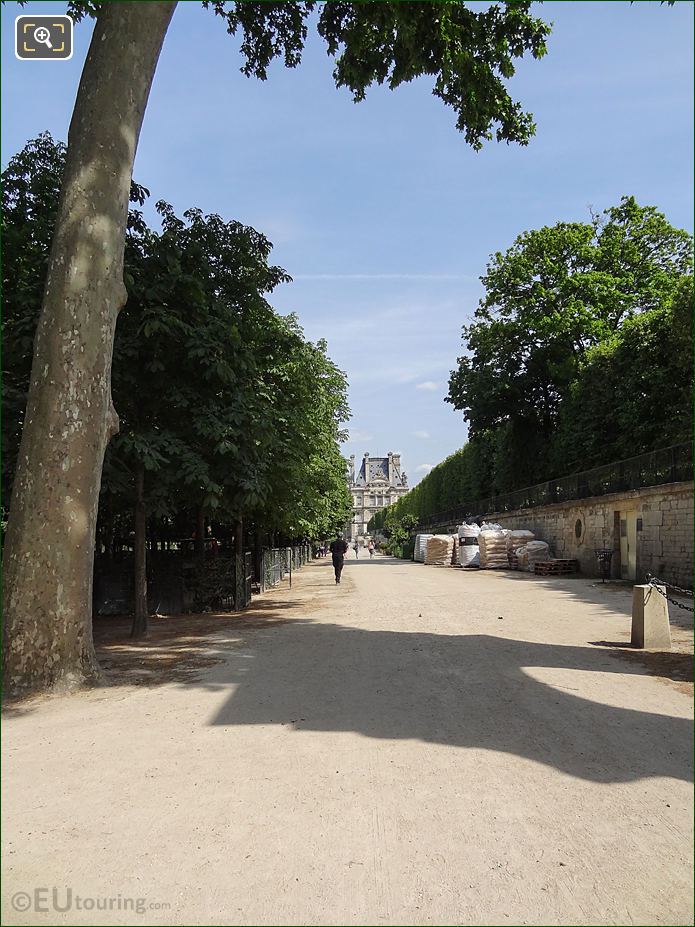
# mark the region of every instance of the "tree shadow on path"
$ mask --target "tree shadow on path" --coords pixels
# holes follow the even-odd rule
[[[349,731],[384,740],[414,739],[437,744],[506,752],[550,766],[571,776],[602,783],[625,782],[656,776],[692,780],[692,725],[689,719],[615,706],[634,690],[624,677],[645,672],[636,666],[628,669],[599,648],[532,643],[481,634],[454,635],[376,631],[291,618],[248,639],[246,648],[231,654],[207,675],[206,685],[216,690],[235,684],[234,692],[210,723],[217,725],[292,724],[296,731]],[[591,697],[594,679],[586,679],[586,672],[616,676],[608,692],[603,677],[597,680],[595,701]]]

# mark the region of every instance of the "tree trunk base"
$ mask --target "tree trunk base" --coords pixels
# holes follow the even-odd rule
[[[20,683],[13,683],[13,679],[7,679],[4,686],[4,701],[19,699],[36,695],[62,695],[71,694],[81,689],[97,687],[104,684],[104,679],[102,675],[95,654],[90,656],[86,655],[82,661],[74,665],[62,667],[48,673],[32,676],[30,685]]]
[[[134,620],[131,630],[130,637],[132,639],[144,639],[148,637],[148,622],[143,623],[136,620]]]

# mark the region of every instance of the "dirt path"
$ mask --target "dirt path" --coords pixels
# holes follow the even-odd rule
[[[177,645],[185,673],[168,651],[171,620],[134,659],[132,648],[107,636],[103,645],[113,675],[130,667],[132,683],[24,706],[5,717],[4,924],[391,924],[692,924],[692,704],[684,674],[692,664],[684,654],[645,656],[621,648],[629,638],[629,592],[580,580],[543,580],[520,574],[469,574],[380,558],[347,563],[341,587],[333,586],[329,562],[312,563],[294,577],[294,587],[267,594],[244,618],[186,620]],[[13,910],[15,892],[30,892],[28,912]],[[676,632],[679,650],[686,651],[693,637],[684,628]]]

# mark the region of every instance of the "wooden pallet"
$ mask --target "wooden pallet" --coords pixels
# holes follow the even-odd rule
[[[534,565],[534,574],[546,576],[549,575],[569,575],[577,572],[578,568],[576,559],[558,559],[560,558],[542,562],[536,562]]]

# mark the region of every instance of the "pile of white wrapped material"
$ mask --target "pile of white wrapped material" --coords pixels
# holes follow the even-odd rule
[[[534,573],[534,567],[536,562],[542,562],[550,560],[550,553],[549,546],[546,542],[533,540],[518,548],[517,552],[518,564],[518,569]]]
[[[511,569],[519,569],[517,550],[536,538],[532,531],[520,529],[521,530],[512,530],[509,534],[507,540],[507,546],[509,565]]]
[[[478,538],[480,553],[480,567],[484,569],[507,569],[509,565],[507,550],[507,537],[509,532],[500,526],[483,524]]]
[[[480,565],[480,553],[478,543],[478,538],[481,530],[477,524],[463,524],[458,527],[459,546],[458,559],[459,564],[465,568],[478,568]]]
[[[416,534],[414,553],[414,558],[416,562],[424,562],[426,553],[427,541],[433,536],[433,534]]]
[[[451,565],[455,542],[453,537],[446,535],[433,535],[427,541],[425,560],[425,565],[431,565],[446,566]]]
[[[478,545],[461,545],[459,549],[458,563],[464,568],[480,568],[480,549]]]
[[[477,541],[481,528],[475,523],[471,524],[462,524],[458,526],[458,535],[459,539],[474,539]]]

